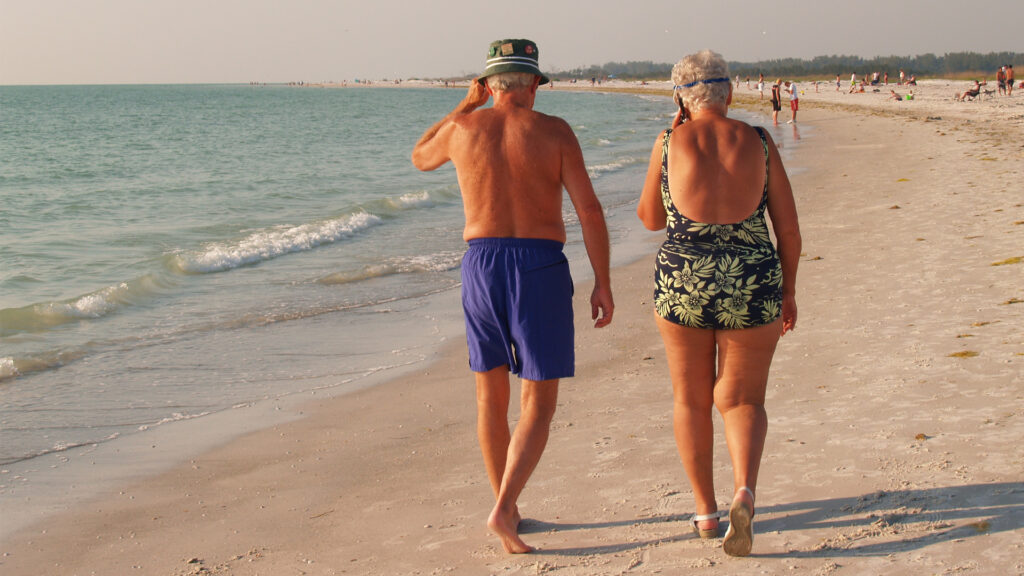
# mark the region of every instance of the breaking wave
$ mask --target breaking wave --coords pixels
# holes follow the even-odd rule
[[[279,228],[255,232],[240,241],[208,244],[203,250],[188,254],[176,254],[172,259],[172,269],[187,274],[202,274],[220,272],[273,259],[286,254],[306,251],[347,238],[381,223],[380,217],[366,212],[360,212],[342,218],[287,228]]]

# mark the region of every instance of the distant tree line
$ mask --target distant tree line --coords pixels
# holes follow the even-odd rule
[[[902,69],[919,77],[944,77],[975,73],[985,75],[992,74],[1002,65],[1024,63],[1024,53],[1006,52],[993,52],[984,54],[972,52],[958,52],[937,56],[931,53],[915,56],[889,56],[867,59],[855,56],[820,56],[809,60],[794,58],[767,60],[755,62],[729,62],[729,67],[732,75],[756,77],[762,73],[769,77],[811,77],[845,75],[855,72],[859,75],[874,72],[889,72],[893,75]],[[617,78],[625,80],[665,80],[670,78],[673,64],[648,61],[632,61],[621,63],[615,62],[551,73],[557,78]]]

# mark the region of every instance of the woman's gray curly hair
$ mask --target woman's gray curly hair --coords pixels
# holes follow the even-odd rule
[[[727,63],[721,55],[710,50],[704,50],[685,57],[675,64],[672,71],[672,80],[674,85],[673,98],[677,103],[681,102],[688,110],[695,111],[708,106],[726,105],[730,89],[729,72]]]

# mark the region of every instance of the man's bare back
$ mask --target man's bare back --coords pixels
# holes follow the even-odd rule
[[[536,91],[496,92],[493,108],[477,110],[489,97],[486,87],[474,83],[460,105],[421,139],[413,153],[413,163],[422,170],[432,170],[450,160],[455,165],[464,202],[466,222],[463,239],[492,237],[540,238],[565,242],[565,230],[562,218],[562,187],[566,189],[583,223],[588,216],[600,218],[603,226],[603,214],[585,169],[581,150],[571,129],[564,120],[531,110]]]
[[[566,241],[561,208],[562,201],[561,160],[566,143],[564,132],[569,127],[563,121],[525,108],[511,107],[503,110],[487,109],[459,119],[453,139],[452,156],[464,198],[466,216],[465,239],[484,237],[530,237]],[[495,150],[490,162],[474,162],[481,150]]]

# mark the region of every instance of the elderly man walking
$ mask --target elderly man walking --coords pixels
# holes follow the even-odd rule
[[[595,281],[590,301],[596,328],[611,323],[614,307],[610,285],[608,234],[601,204],[594,193],[577,139],[565,120],[533,111],[538,86],[550,81],[538,68],[539,50],[533,41],[512,38],[491,43],[484,73],[472,84],[462,102],[423,134],[412,153],[413,164],[420,170],[431,171],[450,161],[454,164],[464,204],[465,224],[463,235],[469,246],[462,262],[462,295],[471,370],[475,373],[478,410],[477,430],[486,470],[497,501],[486,522],[509,554],[533,551],[518,535],[518,498],[544,451],[556,405],[559,379],[574,376],[573,285],[563,247],[566,235],[562,214],[563,186],[579,218]],[[510,393],[509,371],[522,378],[520,420],[512,433],[507,422]],[[480,109],[493,96],[493,107]]]

